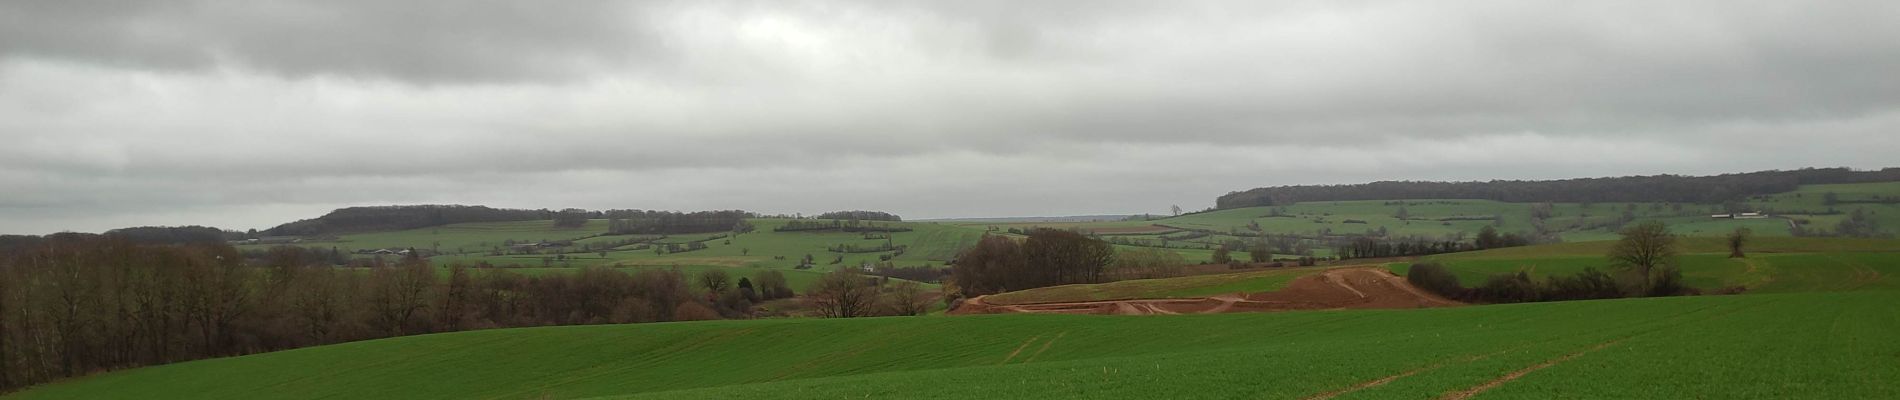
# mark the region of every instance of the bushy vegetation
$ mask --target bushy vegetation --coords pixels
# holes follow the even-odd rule
[[[1175,252],[1152,248],[1125,248],[1117,250],[1114,259],[1107,274],[1110,279],[1118,280],[1129,279],[1149,279],[1175,277],[1181,275],[1184,266],[1188,263],[1182,256]]]
[[[1611,246],[1607,254],[1609,265],[1629,271],[1633,279],[1626,283],[1609,274],[1590,266],[1572,275],[1548,275],[1543,283],[1535,282],[1525,271],[1491,275],[1479,287],[1465,288],[1456,275],[1442,264],[1430,261],[1413,263],[1406,272],[1407,281],[1422,289],[1456,300],[1483,303],[1503,303],[1603,299],[1630,296],[1669,296],[1699,293],[1685,285],[1681,271],[1674,263],[1680,250],[1675,238],[1662,223],[1645,223],[1623,229],[1622,238]]]
[[[1071,231],[1052,229],[1039,229],[1029,233],[1028,238],[1019,243],[1011,238],[998,235],[985,235],[976,245],[959,256],[953,267],[953,275],[961,295],[971,297],[979,295],[1065,284],[1102,282],[1105,278],[1105,269],[1113,260],[1115,249],[1107,243]]]
[[[526,275],[506,270],[453,267],[443,271],[414,256],[392,265],[360,269],[333,268],[329,257],[300,247],[275,247],[253,264],[228,244],[142,245],[117,235],[59,234],[0,255],[0,365],[0,390],[104,370],[403,335],[500,327],[617,323],[706,319],[745,315],[746,309],[693,296],[680,272],[656,269],[633,272],[586,267],[571,274]],[[782,276],[775,281],[763,279],[769,297],[789,295]]]

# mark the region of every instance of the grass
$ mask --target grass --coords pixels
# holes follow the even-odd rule
[[[1900,332],[1900,293],[1889,291],[1635,299],[1414,310],[1376,310],[1169,316],[1088,316],[1022,315],[730,321],[509,329],[395,338],[121,371],[36,388],[8,396],[20,399],[196,398],[201,399],[344,398],[581,398],[622,396],[639,399],[764,398],[1294,398],[1341,390],[1383,378],[1400,377],[1349,395],[1358,398],[1431,397],[1477,386],[1518,370],[1579,354],[1484,393],[1487,398],[1589,397],[1594,398],[1892,398],[1898,395],[1900,341],[1885,340]]]
[[[821,271],[885,261],[881,257],[894,253],[831,253],[828,248],[842,244],[873,246],[886,242],[882,239],[866,239],[862,234],[839,232],[773,232],[788,221],[782,219],[753,219],[756,231],[727,238],[708,240],[721,233],[671,235],[607,236],[605,220],[594,220],[579,228],[555,228],[550,221],[531,221],[457,224],[409,230],[345,235],[334,241],[297,243],[298,246],[333,248],[347,252],[358,249],[399,248],[434,249],[444,254],[430,258],[437,265],[486,263],[519,271],[552,273],[592,266],[620,268],[681,268],[689,273],[718,268],[733,269],[735,275],[752,276],[755,269],[776,269],[784,271],[796,290],[802,290]],[[914,230],[892,234],[891,244],[906,246],[908,251],[889,260],[899,266],[940,266],[983,235],[982,230],[944,224],[924,223],[899,223]],[[578,244],[607,245],[621,240],[652,237],[656,243],[683,243],[702,240],[707,249],[666,254],[626,247],[585,252],[493,255],[489,252],[507,247],[508,242],[523,243],[570,240]],[[813,257],[817,266],[809,270],[794,269],[807,254]],[[265,249],[272,245],[245,245],[243,249]]]
[[[1689,286],[1707,290],[1739,286],[1758,292],[1790,292],[1828,290],[1887,289],[1900,285],[1894,278],[1900,275],[1900,240],[1880,239],[1784,238],[1758,238],[1747,247],[1748,258],[1730,259],[1723,241],[1717,238],[1686,238],[1681,241],[1683,254],[1675,259]],[[1481,285],[1491,275],[1525,272],[1535,279],[1553,275],[1568,275],[1590,268],[1616,272],[1605,255],[1612,242],[1588,242],[1512,248],[1431,256],[1423,259],[1444,264],[1467,286]],[[1389,268],[1402,275],[1409,269],[1410,263],[1392,263]]]
[[[1147,221],[1015,223],[959,222],[955,224],[973,228],[1024,229],[1039,227],[1122,233],[1119,238],[1160,244],[1159,226],[1212,231],[1218,234],[1206,238],[1168,242],[1173,247],[1198,248],[1227,241],[1252,239],[1222,234],[1235,232],[1252,234],[1254,225],[1266,233],[1311,236],[1323,233],[1356,234],[1382,230],[1392,236],[1461,237],[1468,239],[1488,225],[1504,232],[1534,232],[1531,214],[1535,204],[1459,199],[1396,200],[1303,202],[1282,207],[1256,207],[1218,210]],[[1554,203],[1544,225],[1566,242],[1615,240],[1614,222],[1628,212],[1636,222],[1661,221],[1669,225],[1674,234],[1693,237],[1720,237],[1738,228],[1748,228],[1761,237],[1792,237],[1790,219],[1809,221],[1809,229],[1833,230],[1845,215],[1824,213],[1831,208],[1821,200],[1829,192],[1845,203],[1830,207],[1841,214],[1863,209],[1887,234],[1900,233],[1900,204],[1880,204],[1864,202],[1900,197],[1900,182],[1880,183],[1804,186],[1793,192],[1755,197],[1745,203],[1778,216],[1764,219],[1714,219],[1710,214],[1726,213],[1721,204],[1623,203]],[[1408,219],[1397,218],[1401,206],[1405,209]],[[1323,257],[1328,249],[1315,249]]]

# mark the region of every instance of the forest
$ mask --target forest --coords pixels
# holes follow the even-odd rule
[[[1538,181],[1504,180],[1460,182],[1402,181],[1384,181],[1361,184],[1290,186],[1259,188],[1226,194],[1217,198],[1216,209],[1286,205],[1302,202],[1323,201],[1432,199],[1474,199],[1507,202],[1566,202],[1587,203],[1632,202],[1720,203],[1752,196],[1792,191],[1801,185],[1900,181],[1900,168],[1888,168],[1876,171],[1857,171],[1845,168],[1778,170],[1708,176],[1659,175]]]
[[[754,291],[746,278],[739,278],[742,290],[714,291],[718,296],[694,296],[686,277],[676,270],[647,269],[633,273],[589,267],[573,273],[530,276],[502,269],[451,267],[444,270],[414,256],[390,265],[367,268],[335,268],[328,254],[295,247],[276,247],[251,259],[224,242],[165,245],[139,244],[124,236],[66,233],[30,240],[9,240],[0,250],[0,354],[0,391],[101,371],[394,336],[488,328],[715,319],[748,316],[752,302],[791,295],[782,276],[771,270],[757,276],[761,290]]]
[[[627,210],[610,210],[603,213],[609,222],[608,233],[617,235],[632,234],[677,234],[723,232],[744,232],[752,230],[752,226],[744,219],[757,217],[746,211],[734,210],[689,212]]]
[[[814,218],[819,219],[854,220],[884,221],[897,222],[903,221],[900,217],[891,213],[875,211],[864,211],[854,210],[852,211],[841,211],[822,213]]]
[[[338,209],[317,218],[301,220],[284,224],[265,230],[262,234],[272,236],[312,236],[356,232],[402,230],[458,223],[481,222],[497,222],[553,219],[554,213],[548,210],[500,209],[483,206],[445,205],[400,205],[394,206],[355,207]]]

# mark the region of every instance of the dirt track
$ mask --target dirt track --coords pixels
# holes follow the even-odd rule
[[[1086,314],[1111,315],[1198,314],[1214,313],[1336,309],[1397,308],[1417,308],[1454,306],[1460,304],[1412,287],[1403,279],[1382,268],[1372,267],[1354,267],[1327,270],[1297,278],[1282,290],[1262,293],[1225,295],[1205,298],[1171,299],[1145,299],[1000,305],[986,303],[983,296],[967,299],[949,314],[955,315],[1017,313]]]

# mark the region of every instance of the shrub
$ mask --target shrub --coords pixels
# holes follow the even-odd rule
[[[1623,297],[1623,293],[1613,276],[1593,268],[1588,268],[1573,276],[1567,277],[1553,276],[1548,278],[1544,289],[1543,300],[1548,301],[1601,299],[1618,298]]]
[[[1684,285],[1680,269],[1673,266],[1666,266],[1659,269],[1655,274],[1647,296],[1656,297],[1697,294],[1695,290]]]
[[[1484,301],[1498,303],[1534,302],[1540,299],[1540,288],[1523,271],[1513,274],[1505,274],[1495,275],[1487,279],[1485,284],[1473,290],[1475,297]]]
[[[1457,277],[1441,264],[1434,262],[1420,262],[1412,265],[1408,270],[1406,276],[1407,281],[1413,285],[1420,288],[1448,298],[1460,298],[1466,296],[1466,290],[1459,282]]]

